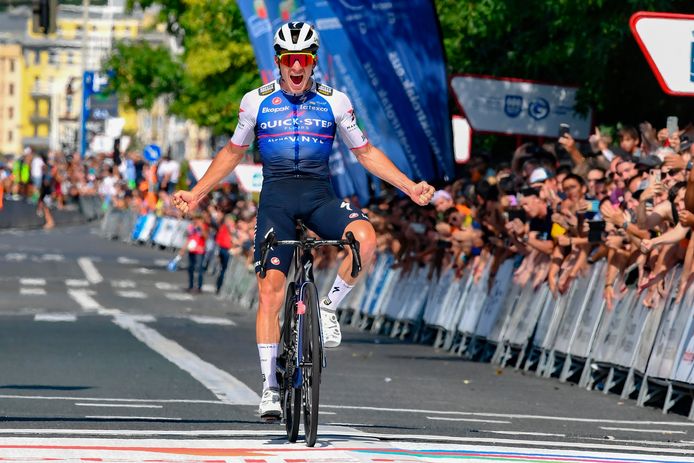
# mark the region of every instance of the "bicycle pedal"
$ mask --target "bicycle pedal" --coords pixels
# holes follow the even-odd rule
[[[264,415],[266,416],[261,416],[261,421],[262,421],[266,424],[277,424],[281,423],[281,416],[277,415]]]

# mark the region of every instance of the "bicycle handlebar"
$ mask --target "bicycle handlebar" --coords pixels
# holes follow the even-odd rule
[[[277,240],[274,232],[269,233],[262,244],[259,274],[260,278],[265,278],[266,274],[266,263],[269,249],[276,245],[281,245],[294,246],[304,250],[317,248],[323,246],[336,246],[342,248],[349,246],[352,252],[352,264],[351,277],[356,278],[361,270],[361,260],[359,252],[360,244],[351,231],[346,233],[346,239],[342,240],[319,240],[312,238],[306,238],[302,240]]]

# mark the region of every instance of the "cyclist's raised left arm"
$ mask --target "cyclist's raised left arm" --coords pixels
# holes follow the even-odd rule
[[[337,117],[338,129],[343,140],[351,149],[358,160],[369,172],[396,187],[406,194],[416,203],[420,205],[427,205],[432,198],[435,190],[425,182],[415,183],[402,172],[397,167],[381,150],[370,144],[358,126],[351,103],[346,96],[339,102],[339,113]]]
[[[369,143],[362,147],[351,149],[357,159],[369,172],[399,189],[410,197],[416,184],[397,168],[387,156],[379,149]]]

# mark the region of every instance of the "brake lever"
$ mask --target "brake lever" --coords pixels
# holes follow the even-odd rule
[[[352,232],[347,232],[346,236],[349,243],[350,248],[352,252],[352,264],[351,277],[356,278],[361,270],[361,261],[359,253],[360,244],[355,238]]]

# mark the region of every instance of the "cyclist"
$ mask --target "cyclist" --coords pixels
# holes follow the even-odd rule
[[[257,215],[254,261],[258,272],[262,242],[270,231],[274,231],[278,240],[295,239],[295,219],[302,219],[306,225],[324,239],[340,239],[350,230],[360,243],[360,253],[365,269],[373,257],[375,248],[375,232],[367,216],[349,203],[336,198],[330,182],[328,162],[335,133],[339,131],[341,138],[368,171],[400,189],[419,205],[429,204],[435,190],[425,182],[415,183],[405,175],[378,149],[370,144],[358,126],[350,100],[345,94],[315,81],[312,77],[317,61],[319,38],[315,29],[307,23],[291,22],[281,26],[274,35],[275,61],[279,67],[280,78],[246,94],[240,104],[238,124],[229,143],[219,151],[205,174],[190,192],[178,191],[174,196],[174,204],[184,213],[193,210],[209,191],[238,165],[251,142],[256,138],[263,166],[263,183]],[[285,294],[286,278],[293,251],[291,247],[278,246],[268,252],[266,278],[256,278],[259,286],[259,305],[256,322],[256,335],[263,379],[263,393],[259,409],[262,419],[280,418],[281,413],[275,367],[279,337],[279,316]],[[321,302],[321,321],[324,347],[337,347],[341,341],[341,332],[334,310],[356,282],[351,276],[351,256],[347,256],[329,293]]]

